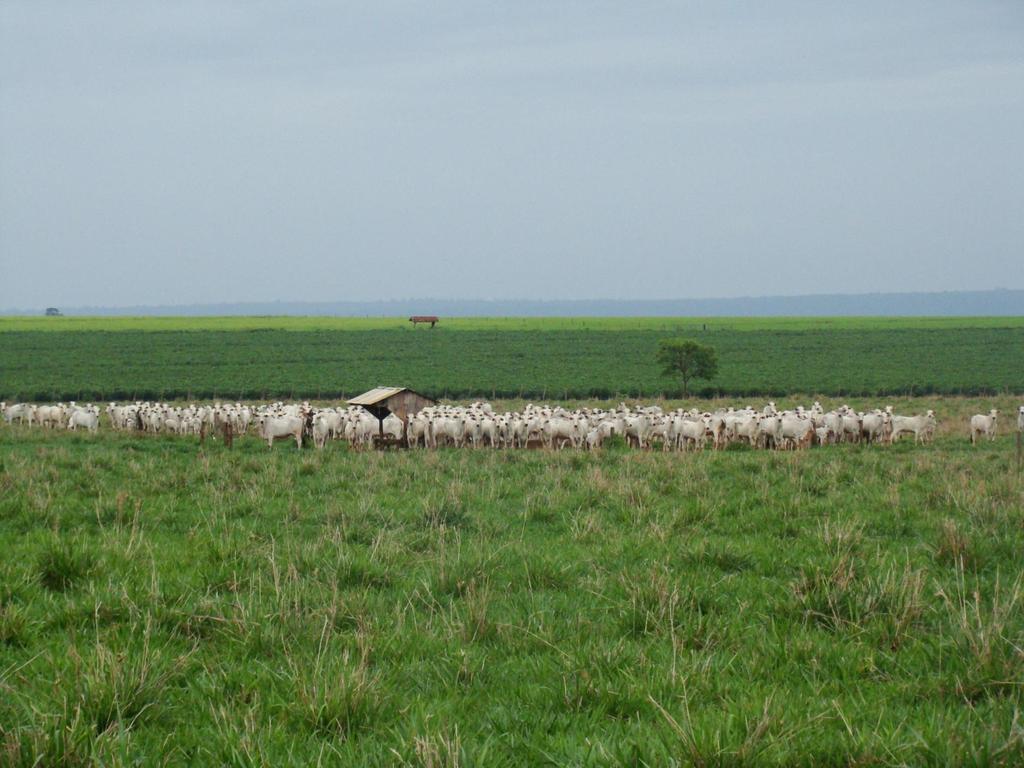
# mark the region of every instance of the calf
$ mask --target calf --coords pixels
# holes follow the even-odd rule
[[[588,450],[595,450],[601,448],[605,440],[612,434],[613,426],[611,422],[603,421],[588,432],[585,439],[585,443]]]
[[[993,409],[986,415],[973,415],[970,421],[970,438],[972,444],[976,444],[978,437],[983,436],[992,441],[996,438],[997,419],[998,411]]]

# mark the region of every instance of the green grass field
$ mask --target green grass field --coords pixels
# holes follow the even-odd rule
[[[683,455],[639,452],[616,445],[600,453],[463,451],[358,453],[336,443],[317,453],[241,439],[232,451],[192,438],[70,433],[0,427],[0,765],[552,765],[650,766],[1017,765],[1024,763],[1024,559],[1024,484],[1007,431],[1024,382],[1024,320],[1013,319],[867,320],[687,320],[471,319],[413,331],[395,319],[263,318],[119,320],[0,320],[0,399],[337,397],[381,384],[402,384],[447,397],[505,397],[499,408],[539,399],[577,401],[675,392],[652,362],[658,339],[685,334],[715,345],[723,363],[708,407],[776,395],[782,408],[830,392],[860,408],[892,403],[900,413],[938,411],[938,439],[930,446],[836,446],[789,454],[740,450]],[[965,420],[992,406],[1004,413],[1000,440],[971,449]],[[906,393],[968,392],[975,396],[907,398]]]
[[[1019,713],[1024,703],[1024,615],[1022,605],[1024,481],[1014,470],[1011,438],[973,449],[955,429],[929,446],[833,447],[788,455],[744,450],[681,456],[613,448],[598,454],[471,451],[353,453],[336,444],[322,454],[240,441],[232,451],[186,439],[56,433],[0,428],[0,763],[12,765],[535,765],[1021,765],[1024,753]],[[961,420],[976,404],[947,401],[942,412]]]
[[[679,382],[663,377],[653,358],[660,339],[688,336],[714,346],[721,357],[720,374],[711,384],[697,383],[704,395],[775,396],[798,392],[832,395],[955,394],[1024,392],[1024,318],[872,318],[776,319],[552,318],[446,320],[437,329],[411,329],[403,319],[296,318],[10,318],[0,321],[0,400],[67,400],[315,397],[348,397],[380,384],[405,385],[442,398],[485,397],[549,399],[670,396],[679,392]]]

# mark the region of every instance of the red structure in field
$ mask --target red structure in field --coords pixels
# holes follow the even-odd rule
[[[432,329],[439,321],[438,316],[413,316],[408,319],[414,326],[421,323],[429,323]]]

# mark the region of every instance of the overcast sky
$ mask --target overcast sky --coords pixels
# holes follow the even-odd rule
[[[3,0],[0,11],[0,307],[409,298],[653,298],[1024,287],[1024,3],[1014,0],[765,3],[437,2],[63,2]]]

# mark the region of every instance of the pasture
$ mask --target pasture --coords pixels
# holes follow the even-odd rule
[[[747,319],[577,318],[443,319],[438,329],[414,328],[396,318],[71,318],[7,318],[0,321],[0,397],[6,401],[333,398],[354,395],[380,384],[402,384],[437,398],[522,398],[540,400],[672,396],[679,392],[679,382],[662,376],[654,358],[659,339],[686,335],[716,347],[721,371],[713,382],[695,382],[702,394],[741,397],[812,393],[824,395],[989,394],[1024,391],[1024,318],[751,318]]]
[[[930,446],[832,446],[793,454],[742,450],[665,455],[613,446],[598,453],[523,451],[354,452],[337,443],[321,453],[275,448],[244,438],[233,450],[172,436],[82,435],[7,427],[0,433],[0,761],[12,765],[152,762],[158,754],[168,764],[657,765],[1020,764],[1024,753],[1018,713],[1024,703],[1024,615],[1021,610],[1024,484],[1013,468],[1012,438],[970,448],[962,419],[982,403],[939,398],[940,434]]]
[[[678,454],[630,449],[615,437],[600,451],[448,449],[388,452],[356,451],[337,440],[321,452],[239,438],[232,449],[196,436],[0,428],[0,765],[487,765],[1017,765],[1024,762],[1024,609],[1024,489],[1011,438],[1023,376],[1024,324],[1017,319],[708,321],[645,319],[448,321],[436,330],[404,328],[400,321],[291,318],[104,320],[0,320],[0,387],[6,400],[308,397],[320,402],[382,383],[404,383],[433,395],[499,398],[496,409],[519,410],[543,398],[574,408],[675,392],[652,364],[659,338],[692,335],[718,348],[723,370],[704,400],[656,402],[711,410],[773,394],[781,409],[811,402],[802,392],[836,393],[823,404],[938,413],[934,443],[831,444],[793,453],[730,448]],[[971,447],[968,418],[994,407],[1002,412],[998,440]]]

